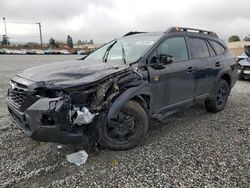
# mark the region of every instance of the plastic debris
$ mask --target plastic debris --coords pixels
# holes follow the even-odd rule
[[[88,124],[91,123],[96,114],[92,114],[86,107],[84,107],[80,110],[78,110],[76,111],[77,115],[74,121],[74,124],[80,125],[84,124]]]
[[[119,163],[118,164],[118,160],[114,160],[116,159],[112,160],[111,159],[111,163],[112,167],[116,167]]]
[[[58,148],[57,152],[58,156],[61,152],[59,151],[61,151],[63,147],[61,146],[63,145],[57,145],[57,150]]]
[[[80,164],[85,164],[86,160],[87,162],[88,155],[84,150],[80,150],[82,151],[79,151],[75,153],[70,154],[65,157],[67,157],[67,161],[70,161],[68,162],[73,163],[77,165],[78,166],[82,165]]]

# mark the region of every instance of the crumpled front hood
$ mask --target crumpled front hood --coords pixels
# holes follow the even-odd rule
[[[242,66],[250,66],[250,58],[249,58],[247,59],[246,59],[239,61],[239,64]]]
[[[77,85],[83,85],[91,83],[99,80],[107,76],[124,70],[130,67],[129,65],[123,64],[119,62],[115,63],[94,62],[79,60],[72,61],[68,61],[56,63],[47,64],[27,69],[16,76],[18,76],[35,82],[44,83],[44,82],[52,86],[60,86],[69,87]]]

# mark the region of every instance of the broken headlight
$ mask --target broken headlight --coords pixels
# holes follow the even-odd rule
[[[63,97],[66,93],[66,92],[62,90],[52,89],[38,89],[38,90],[35,94],[36,96],[41,97],[54,98]]]

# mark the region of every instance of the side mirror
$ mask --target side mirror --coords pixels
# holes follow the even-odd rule
[[[172,63],[174,60],[173,56],[164,54],[160,54],[158,58],[159,59],[159,63],[164,65]]]

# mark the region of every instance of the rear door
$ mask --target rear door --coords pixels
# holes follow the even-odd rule
[[[174,108],[178,105],[189,102],[193,101],[194,84],[193,73],[195,69],[195,65],[193,61],[189,59],[189,55],[186,41],[186,37],[182,36],[171,36],[173,37],[166,38],[155,50],[149,59],[148,68],[149,73],[150,77],[150,81],[152,84],[152,89],[153,95],[155,99],[154,101],[155,109],[158,109],[158,112],[160,112],[170,108]],[[173,62],[167,65],[158,65],[156,60],[157,58],[157,54],[171,55],[174,59]]]
[[[193,37],[189,37],[189,43],[191,54],[192,59],[197,61],[196,70],[195,74],[194,75],[195,82],[194,97],[196,98],[200,98],[207,97],[211,91],[211,87],[212,87],[214,74],[213,70],[211,66],[212,61],[213,61],[210,56],[209,48],[208,44],[206,40],[202,38]]]

